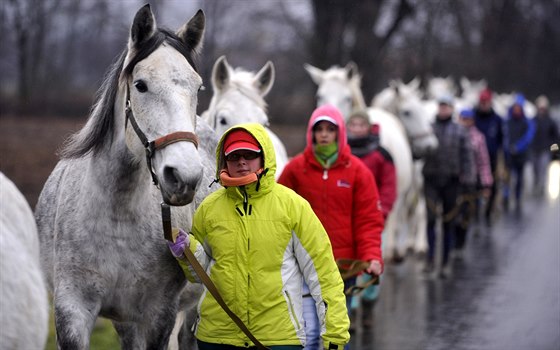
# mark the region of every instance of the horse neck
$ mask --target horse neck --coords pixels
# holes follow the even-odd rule
[[[113,142],[109,144],[97,153],[90,157],[88,169],[88,174],[90,174],[92,182],[98,190],[113,198],[119,198],[120,206],[125,203],[137,203],[149,192],[152,185],[150,176],[145,159],[136,159],[127,146],[125,139],[125,131],[124,94],[121,94],[115,101],[113,122],[115,127],[113,133]]]

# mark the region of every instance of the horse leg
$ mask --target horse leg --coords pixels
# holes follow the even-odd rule
[[[175,322],[170,338],[168,348],[170,350],[178,350],[179,348],[180,339],[179,338],[181,331],[184,327],[185,320],[186,316],[186,310],[182,310],[177,313],[177,316]]]
[[[394,256],[395,246],[396,224],[397,215],[398,207],[398,199],[392,210],[388,216],[385,222],[385,226],[384,231],[386,232],[385,236],[386,238],[385,249],[383,252],[384,260],[388,261],[392,260]]]
[[[181,311],[184,315],[184,321],[179,334],[179,349],[184,350],[194,350],[198,349],[196,339],[192,330],[198,316],[197,309],[200,298],[204,290],[203,284],[197,283],[192,283],[188,282],[185,289],[183,291],[180,299]]]
[[[80,292],[72,293],[68,293],[68,288],[62,293],[55,291],[54,308],[55,325],[58,349],[89,349],[90,336],[100,308],[100,303],[97,301],[86,301],[77,295],[81,294]]]
[[[129,322],[121,322],[113,321],[113,325],[116,331],[119,336],[120,341],[121,349],[125,350],[130,349],[146,349],[146,341],[145,334],[139,330],[139,326],[137,323]]]

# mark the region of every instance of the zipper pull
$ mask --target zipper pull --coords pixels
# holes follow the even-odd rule
[[[324,169],[323,176],[322,175],[323,180],[327,180],[328,178],[328,169]]]

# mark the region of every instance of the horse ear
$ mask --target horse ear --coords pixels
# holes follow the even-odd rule
[[[262,97],[267,95],[271,89],[275,79],[275,69],[273,63],[269,60],[262,69],[258,72],[253,80],[253,85],[256,87]]]
[[[321,85],[321,84],[323,80],[324,71],[311,65],[306,63],[305,65],[304,63],[304,68],[309,74],[311,78],[317,85]]]
[[[129,49],[140,46],[141,44],[145,42],[149,39],[155,34],[157,27],[155,18],[152,12],[149,3],[138,10],[134,18],[130,33],[129,44]]]
[[[416,76],[406,85],[412,90],[418,90],[421,82],[419,77],[417,76]]]
[[[352,61],[350,61],[346,66],[345,68],[347,75],[348,80],[351,80],[359,75],[358,67],[356,63]]]
[[[179,29],[176,33],[186,45],[194,50],[198,54],[201,52],[203,44],[202,37],[203,39],[205,28],[205,16],[203,11],[200,8],[195,15],[185,24]]]
[[[212,84],[215,91],[219,91],[224,89],[229,83],[230,75],[231,68],[228,63],[225,55],[221,55],[215,63],[212,72]]]

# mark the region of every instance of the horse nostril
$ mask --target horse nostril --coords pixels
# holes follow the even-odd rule
[[[177,175],[177,169],[172,167],[165,167],[163,172],[164,180],[168,184],[176,186],[180,181],[178,176]]]

